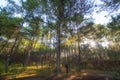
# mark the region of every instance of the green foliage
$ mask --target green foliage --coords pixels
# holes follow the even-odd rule
[[[120,80],[120,68],[117,67],[115,68],[112,69],[113,80]]]
[[[120,40],[119,38],[120,34],[120,16],[119,15],[115,17],[112,17],[112,21],[108,24],[108,28],[110,29],[110,33],[111,39],[112,41],[119,42]],[[113,37],[114,37],[114,38],[113,39]]]
[[[108,24],[108,28],[110,28],[112,32],[113,31],[120,31],[120,15],[119,15],[115,17],[112,17],[112,21]]]
[[[12,74],[17,74],[22,72],[23,70],[24,72],[24,67],[23,69],[22,64],[13,64],[9,66],[9,71],[8,72]]]
[[[27,0],[23,2],[22,5],[28,12],[34,11],[35,9],[39,7],[40,3],[40,1],[38,0]]]
[[[45,78],[53,75],[54,74],[52,70],[52,69],[47,70],[49,69],[47,68],[43,68],[45,69],[41,69],[37,70],[37,73],[40,77]]]
[[[4,63],[2,61],[0,61],[0,74],[4,73]],[[1,60],[1,59],[0,59]]]
[[[48,47],[46,46],[48,45],[41,44],[39,50],[39,52],[45,54],[49,53],[52,49]]]
[[[0,36],[11,37],[9,36],[13,37],[19,29],[20,27],[21,18],[13,17],[9,17],[9,14],[7,12],[1,11],[0,12]],[[14,33],[15,33],[15,34],[14,35]]]

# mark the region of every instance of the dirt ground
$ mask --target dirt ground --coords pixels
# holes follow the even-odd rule
[[[64,77],[60,74],[56,75],[58,74],[56,74],[51,77],[46,79],[47,80],[111,80],[112,79],[111,75],[105,74],[90,74],[84,73],[78,76],[73,75],[69,75],[65,77]]]
[[[112,80],[112,76],[108,73],[96,72],[92,71],[88,72],[90,71],[77,72],[72,74],[73,73],[67,73],[69,74],[65,73],[57,74],[53,74],[52,76],[48,75],[45,75],[50,77],[45,78],[39,77],[41,76],[37,74],[33,71],[29,71],[31,72],[26,72],[22,73],[19,75],[15,74],[18,76],[14,78],[14,75],[8,75],[10,74],[4,75],[0,75],[0,80]],[[12,78],[9,77],[13,76],[12,77]],[[20,77],[23,76],[25,77]]]
[[[84,73],[79,76],[71,75],[69,75],[69,74],[65,76],[64,76],[61,74],[53,74],[55,75],[48,77],[50,78],[41,78],[37,76],[27,77],[23,78],[13,79],[14,80],[112,80],[112,79],[111,75],[105,74],[90,74]]]

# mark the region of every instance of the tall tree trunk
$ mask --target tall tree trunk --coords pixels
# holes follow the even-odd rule
[[[28,51],[26,61],[25,65],[27,66],[30,60],[31,53],[33,50],[31,49],[33,49],[34,37],[33,36],[33,40],[32,38],[29,46],[28,45],[28,49],[27,53]]]
[[[56,58],[57,69],[57,73],[60,73],[60,59],[61,47],[60,49],[61,41],[60,37],[61,33],[60,30],[63,25],[62,26],[64,19],[64,9],[65,3],[64,5],[64,0],[60,0],[59,3],[57,11],[58,9],[57,13],[58,12],[57,16],[58,14],[58,19],[57,32],[57,39],[58,43],[57,48],[57,58],[56,56],[57,60]]]
[[[60,53],[61,49],[60,48],[60,42],[61,44],[60,40],[61,42],[60,37],[60,23],[58,27],[57,25],[57,41],[58,39],[57,46],[57,53],[56,57],[57,55],[56,59],[57,71],[57,73],[60,73]]]
[[[80,66],[81,62],[81,55],[80,52],[81,54],[80,49],[80,43],[79,45],[80,41],[80,37],[79,30],[77,34],[78,38],[78,69],[79,73],[81,70]]]

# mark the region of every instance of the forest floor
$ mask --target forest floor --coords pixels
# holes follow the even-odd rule
[[[61,68],[61,74],[55,74],[54,69],[51,69],[44,67],[44,69],[41,68],[41,66],[36,67],[34,66],[29,66],[31,67],[27,67],[27,69],[21,72],[17,73],[17,72],[13,74],[0,74],[0,80],[111,80],[112,78],[112,76],[110,72],[101,71],[85,69],[81,70],[81,72],[77,72],[77,71],[73,69],[74,70],[70,69],[72,70],[68,73],[64,72],[66,71],[65,68]],[[15,68],[12,69],[15,70]],[[21,68],[16,68],[19,69]]]
[[[52,74],[51,76],[47,75],[45,75],[50,77],[44,78],[46,77],[42,77],[35,73],[35,71],[29,71],[28,73],[28,71],[20,74],[12,75],[12,76],[7,74],[7,77],[2,79],[0,79],[1,80],[111,80],[112,78],[112,76],[110,74],[106,73],[95,72],[93,71],[94,72],[85,71],[73,73],[67,73],[69,74],[65,73],[57,74]]]
[[[93,74],[95,75],[91,74],[89,74],[85,75],[87,74],[83,75],[76,76],[74,75],[69,75],[65,77],[60,74],[56,75],[55,75],[45,80],[111,80],[112,79],[111,76],[110,76],[107,74],[95,74],[97,75]],[[38,78],[38,80],[39,80],[39,79]],[[41,79],[40,78],[40,80],[41,80]]]

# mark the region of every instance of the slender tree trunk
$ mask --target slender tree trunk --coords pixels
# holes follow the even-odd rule
[[[60,47],[61,41],[60,37],[61,33],[60,30],[63,25],[62,24],[64,23],[62,23],[64,20],[64,15],[63,17],[64,13],[64,9],[65,3],[64,5],[64,0],[60,0],[58,7],[58,12],[57,10],[58,14],[57,12],[58,17],[58,21],[57,30],[57,38],[58,36],[57,41],[58,41],[57,50],[57,57],[55,58],[57,58],[56,62],[57,66],[57,73],[60,73],[60,59],[61,47],[60,49],[61,45]]]
[[[79,42],[80,44],[80,39],[79,30],[77,34],[78,38],[78,69],[79,73],[81,70],[80,66],[81,62],[81,55],[80,52],[81,54],[80,50],[80,46]]]
[[[60,23],[59,26],[57,28],[57,41],[58,39],[57,48],[57,53],[56,57],[57,55],[56,59],[57,71],[57,73],[60,73],[60,52],[61,54],[60,50],[61,52],[60,45],[61,41],[60,43],[61,39],[60,41]]]
[[[14,48],[15,48],[17,41],[19,37],[20,30],[19,30],[15,38],[15,40],[9,52],[10,55],[12,56]]]
[[[55,63],[54,59],[56,59],[56,51],[54,51],[53,54],[53,67],[55,67]]]
[[[19,37],[20,30],[19,30],[15,38],[15,40],[9,52],[9,56],[8,54],[9,58],[9,61],[7,57],[7,59],[5,63],[5,72],[8,72],[9,63],[12,55],[13,55],[13,51],[17,42],[17,41]]]
[[[5,73],[9,72],[8,71],[8,61],[6,59],[5,64]]]
[[[72,60],[71,58],[72,64],[71,68],[73,68],[74,60],[74,47],[70,47],[72,48]]]

